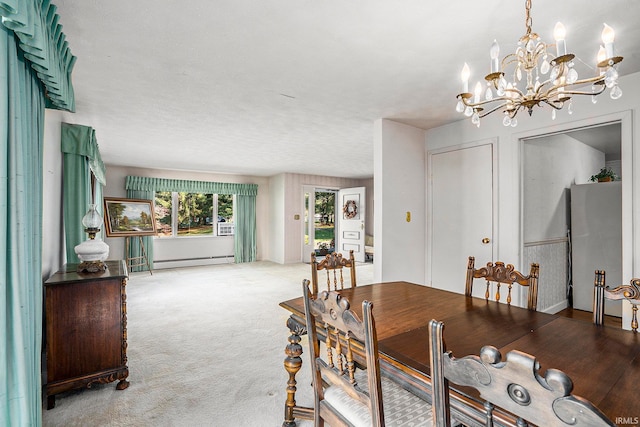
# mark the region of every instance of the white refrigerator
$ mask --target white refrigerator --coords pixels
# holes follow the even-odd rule
[[[584,184],[571,186],[571,220],[573,308],[588,311],[593,311],[594,270],[606,270],[606,284],[612,287],[622,284],[622,202],[621,181]],[[609,315],[621,316],[621,301],[607,301],[605,305],[605,313]]]

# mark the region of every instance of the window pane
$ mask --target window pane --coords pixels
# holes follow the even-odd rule
[[[156,192],[155,201],[155,219],[159,237],[164,237],[172,235],[172,192]]]
[[[191,193],[180,192],[178,195],[178,236],[209,235],[213,234],[212,218],[213,204],[213,194]]]
[[[233,221],[233,196],[228,194],[218,194],[218,200],[217,209],[218,215],[217,219],[218,225],[217,234],[220,236],[234,235],[235,231]]]

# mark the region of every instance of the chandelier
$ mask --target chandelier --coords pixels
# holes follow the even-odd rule
[[[596,77],[580,79],[574,65],[575,54],[566,53],[565,28],[559,21],[554,28],[555,56],[550,48],[554,46],[543,42],[538,34],[532,32],[531,0],[526,0],[526,34],[520,38],[516,52],[504,57],[499,65],[499,47],[495,39],[490,49],[491,73],[486,76],[486,90],[479,81],[474,88],[474,93],[469,93],[469,83],[470,69],[465,62],[461,75],[464,91],[457,96],[456,110],[471,118],[472,123],[479,127],[481,118],[497,111],[503,111],[503,125],[515,127],[517,123],[516,115],[521,110],[527,110],[531,117],[535,106],[541,107],[546,104],[552,107],[551,114],[553,120],[556,116],[556,111],[568,104],[568,113],[572,114],[571,95],[592,95],[592,103],[596,103],[596,96],[602,93],[609,87],[611,99],[618,99],[623,95],[618,85],[618,73],[615,66],[624,58],[614,55],[614,30],[605,23],[602,33],[603,46],[600,46],[596,63],[598,70]],[[578,89],[591,83],[590,90]]]

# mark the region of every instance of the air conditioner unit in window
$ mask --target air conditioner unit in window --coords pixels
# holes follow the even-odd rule
[[[220,236],[225,236],[234,235],[235,228],[233,223],[222,222],[218,222],[220,223],[217,223],[217,235]]]

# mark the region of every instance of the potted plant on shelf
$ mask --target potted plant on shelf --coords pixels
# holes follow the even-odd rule
[[[600,172],[590,177],[590,181],[595,182],[606,182],[619,180],[619,177],[614,173],[612,169],[607,167],[602,167],[604,168],[601,168]]]

